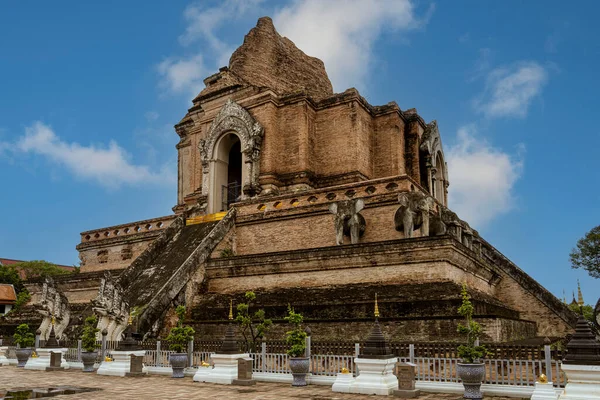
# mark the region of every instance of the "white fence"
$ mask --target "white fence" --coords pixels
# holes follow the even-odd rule
[[[549,345],[534,352],[529,348],[518,349],[510,354],[496,351],[495,355],[504,357],[483,360],[486,366],[486,384],[519,387],[533,387],[537,378],[542,372],[558,387],[564,387],[566,380],[565,374],[561,371],[561,360],[551,350]],[[424,345],[417,347],[413,344],[404,344],[395,348],[409,356],[399,357],[399,361],[415,363],[416,367],[416,381],[424,383],[454,384],[461,383],[456,371],[459,360],[450,345]],[[356,377],[358,373],[353,359],[360,353],[360,344],[343,344],[336,347],[326,347],[323,342],[313,347],[320,353],[338,351],[347,354],[311,354],[310,338],[307,338],[307,355],[310,359],[310,371],[313,377],[332,379],[345,368]],[[253,359],[253,372],[257,373],[285,377],[291,374],[288,363],[288,357],[280,343],[267,344],[263,342],[259,352],[249,353]],[[172,352],[161,348],[161,341],[140,343],[146,351],[144,363],[147,367],[170,369],[169,356]],[[198,350],[194,350],[194,341],[185,346],[189,356],[189,367],[197,367],[204,363],[211,363],[210,357],[218,348],[217,344],[212,342],[198,342]],[[81,362],[81,341],[69,343],[69,348],[65,356],[66,360],[71,363]],[[101,362],[116,347],[117,342],[98,342],[99,355],[97,361]],[[266,352],[269,347],[272,352]]]

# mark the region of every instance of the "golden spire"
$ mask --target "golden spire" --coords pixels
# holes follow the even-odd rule
[[[377,297],[377,293],[375,293],[375,297],[374,314],[375,318],[379,318],[380,315],[378,305]]]
[[[583,308],[584,302],[583,296],[581,291],[579,279],[578,280],[578,303],[581,308],[582,306]]]
[[[51,324],[54,325],[55,325],[55,317],[52,313],[51,318]]]
[[[233,320],[233,316],[232,303],[232,299],[230,299],[230,304],[229,313],[229,317],[228,315],[229,320]]]
[[[128,325],[132,325],[133,318],[130,314],[128,320]]]

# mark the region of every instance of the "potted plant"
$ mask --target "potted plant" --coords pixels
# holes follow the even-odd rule
[[[188,326],[183,325],[183,322],[186,310],[184,306],[178,306],[176,309],[176,313],[178,317],[177,325],[171,329],[169,334],[166,339],[169,343],[169,349],[175,353],[170,353],[169,360],[173,371],[172,376],[174,378],[184,378],[184,369],[188,364],[188,355],[183,351],[188,342],[193,339],[195,332],[193,328]]]
[[[485,376],[485,366],[482,360],[488,352],[484,346],[476,345],[476,341],[481,331],[481,325],[473,320],[473,315],[474,309],[473,305],[470,301],[470,297],[468,293],[466,284],[463,284],[461,292],[462,300],[462,304],[458,309],[458,313],[465,318],[465,324],[458,324],[458,332],[467,336],[467,344],[458,346],[458,355],[463,362],[457,364],[457,374],[463,383],[464,389],[464,398],[471,399],[482,399],[483,397],[480,388]]]
[[[85,320],[82,334],[80,338],[82,342],[82,349],[81,358],[83,365],[83,372],[94,372],[94,364],[98,354],[96,347],[96,335],[99,330],[97,327],[97,317],[93,315],[86,318]]]
[[[292,372],[293,378],[292,386],[306,386],[306,375],[309,371],[310,361],[308,357],[305,357],[306,341],[307,334],[302,328],[303,316],[299,313],[295,313],[293,308],[288,304],[288,314],[285,318],[294,328],[286,333],[286,343],[291,347],[286,351],[289,356],[289,365]]]
[[[19,324],[13,336],[14,343],[19,347],[16,350],[16,355],[18,362],[17,367],[24,367],[32,353],[32,349],[31,346],[33,346],[35,342],[35,336],[30,330],[28,324]]]

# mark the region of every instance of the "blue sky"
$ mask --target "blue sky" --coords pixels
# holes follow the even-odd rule
[[[42,259],[65,264],[78,264],[76,248],[80,231],[169,214],[176,201],[176,135],[173,129],[203,85],[202,79],[223,66],[260,15],[272,16],[277,29],[309,54],[323,59],[337,93],[354,86],[374,105],[395,101],[404,109],[415,107],[427,121],[437,119],[449,164],[451,208],[478,230],[480,234],[557,296],[565,289],[569,298],[579,277],[588,303],[600,296],[600,282],[569,266],[568,255],[578,238],[600,222],[600,192],[596,155],[600,137],[594,118],[598,106],[600,45],[597,20],[600,4],[584,0],[567,7],[561,1],[474,1],[442,2],[389,0],[376,2],[303,0],[287,2],[231,1],[218,2],[148,1],[67,2],[4,2],[0,4],[0,156],[1,206],[0,257],[23,259]]]

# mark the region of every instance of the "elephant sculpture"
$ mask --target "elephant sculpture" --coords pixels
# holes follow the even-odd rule
[[[364,207],[364,200],[360,199],[343,201],[332,203],[329,208],[330,212],[334,214],[334,225],[336,236],[336,245],[342,245],[344,240],[344,235],[350,236],[352,245],[358,243],[360,237],[364,234],[366,227],[366,221],[360,212]]]
[[[408,192],[398,194],[398,201],[400,205],[395,214],[394,219],[396,230],[403,232],[405,238],[409,238],[413,237],[413,232],[421,228],[421,232],[423,236],[429,236],[431,227],[430,214],[434,207],[434,201],[431,197],[415,192]],[[443,228],[436,225],[436,235]]]

